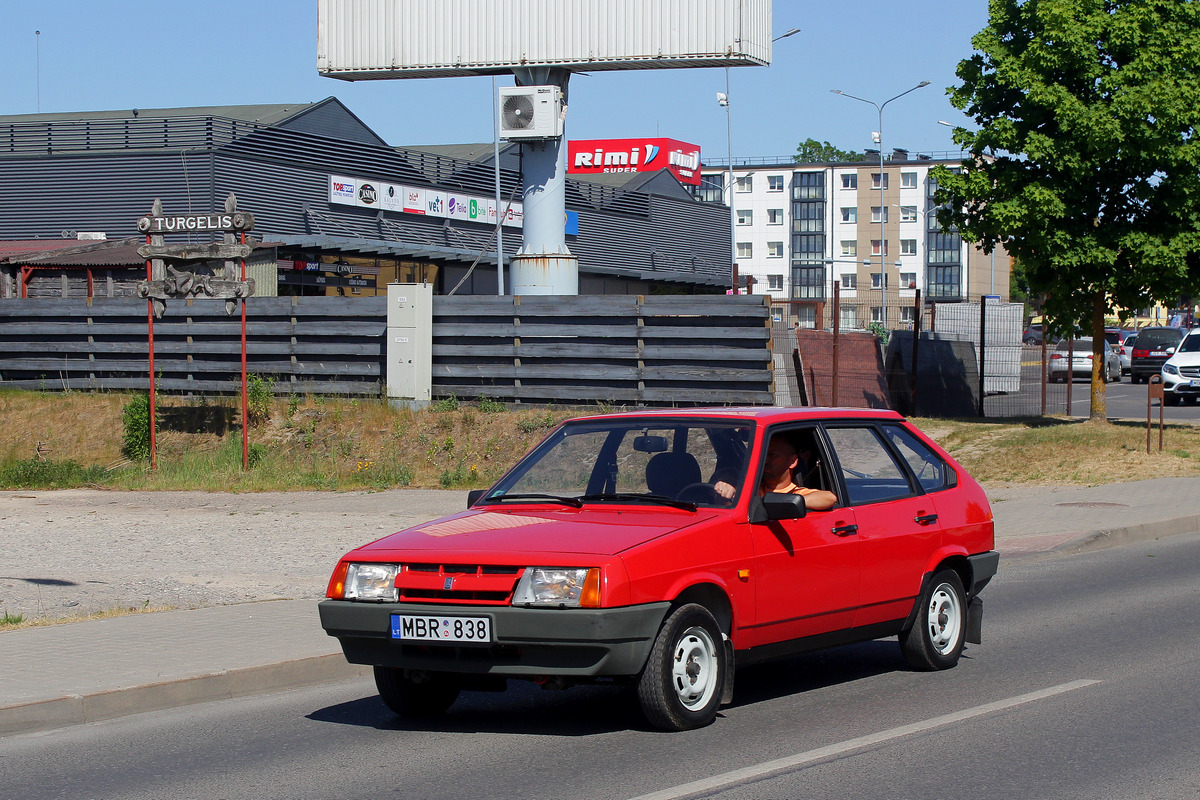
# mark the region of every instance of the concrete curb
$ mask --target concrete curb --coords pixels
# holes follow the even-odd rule
[[[1065,542],[1051,549],[1048,554],[1065,555],[1097,551],[1135,542],[1147,541],[1179,535],[1200,530],[1200,514],[1156,521],[1089,532]]]
[[[112,719],[142,712],[168,709],[198,703],[243,697],[302,686],[349,679],[370,674],[371,667],[346,663],[342,652],[251,667],[220,671],[150,684],[126,687],[84,695],[72,694],[0,708],[0,736],[31,732]]]

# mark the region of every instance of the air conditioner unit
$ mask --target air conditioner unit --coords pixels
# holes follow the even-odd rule
[[[530,139],[545,139],[561,137],[563,133],[563,111],[561,90],[557,85],[500,87],[498,105],[500,138],[511,140]]]

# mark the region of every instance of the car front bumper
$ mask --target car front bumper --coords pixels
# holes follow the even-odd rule
[[[1166,374],[1162,374],[1164,392],[1176,394],[1182,396],[1200,396],[1200,379],[1194,379],[1187,377]]]
[[[328,634],[338,638],[349,663],[433,671],[511,676],[558,676],[583,678],[637,675],[643,667],[670,604],[666,602],[607,609],[537,609],[502,606],[450,606],[439,604],[378,603],[326,600],[318,604],[321,623]],[[487,646],[405,643],[391,637],[391,615],[397,613],[434,616],[489,616],[495,641]]]

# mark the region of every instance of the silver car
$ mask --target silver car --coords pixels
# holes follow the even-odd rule
[[[1092,374],[1093,352],[1092,338],[1086,337],[1072,340],[1061,340],[1049,357],[1048,378],[1049,382],[1066,382],[1069,373],[1073,379],[1078,378],[1090,379]],[[1115,350],[1106,341],[1103,343],[1105,363],[1101,373],[1102,380],[1119,382],[1122,374],[1120,360]]]
[[[1122,375],[1128,375],[1131,371],[1131,361],[1132,351],[1137,335],[1137,331],[1122,331],[1120,344],[1117,350]]]

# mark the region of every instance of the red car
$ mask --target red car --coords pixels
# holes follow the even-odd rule
[[[400,716],[424,716],[444,712],[463,690],[502,690],[507,679],[530,679],[555,688],[600,680],[634,684],[643,713],[652,726],[677,731],[708,724],[731,698],[735,666],[846,643],[897,635],[905,659],[918,670],[954,667],[966,642],[981,642],[982,590],[997,570],[992,515],[983,489],[945,452],[894,412],[853,409],[722,408],[628,413],[575,419],[561,425],[488,490],[471,492],[468,510],[387,536],[344,555],[333,573],[319,616],[350,662],[372,665],[382,700]]]

